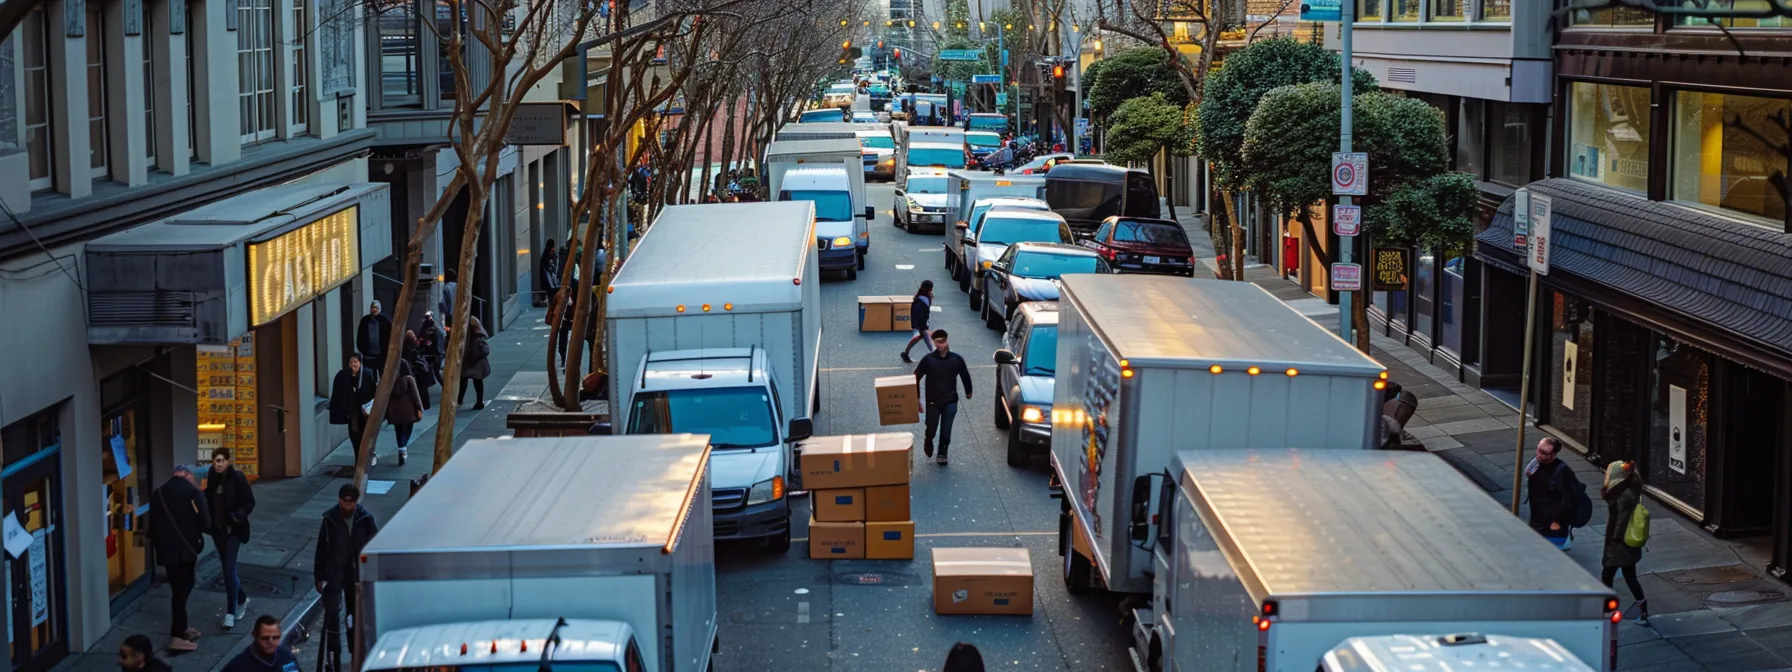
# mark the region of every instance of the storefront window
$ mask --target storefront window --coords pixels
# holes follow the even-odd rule
[[[1465,19],[1466,0],[1431,0],[1430,15],[1430,21],[1461,21]]]
[[[1357,17],[1359,21],[1380,21],[1382,16],[1382,10],[1383,0],[1357,0]]]
[[[139,413],[132,409],[120,412],[107,418],[104,423],[101,461],[107,498],[107,527],[106,546],[110,597],[114,598],[137,585],[147,574],[147,521],[139,518],[140,506],[145,506],[150,483],[146,480],[142,470],[145,463],[140,457],[147,438],[142,436]]]
[[[1568,167],[1573,177],[1642,193],[1647,186],[1650,133],[1650,92],[1647,88],[1576,82],[1571,84],[1571,98]]]
[[[1652,362],[1649,452],[1647,462],[1647,483],[1695,510],[1704,509],[1705,469],[1707,450],[1711,355],[1697,348],[1664,336],[1659,338]]]
[[[48,669],[66,655],[63,568],[60,454],[61,440],[58,412],[50,409],[0,430],[0,443],[4,443],[5,465],[0,495],[4,516],[19,524],[33,539],[26,552],[17,558],[7,554],[6,573],[10,661],[14,669]]]
[[[1488,180],[1514,186],[1521,186],[1532,181],[1533,147],[1538,136],[1534,131],[1535,108],[1529,105],[1492,101],[1488,118],[1492,126],[1492,142],[1489,148]]]
[[[1675,94],[1673,138],[1671,198],[1763,217],[1782,223],[1786,218],[1787,194],[1781,190],[1786,187],[1788,130],[1785,124],[1792,118],[1792,101],[1735,95],[1682,91]]]
[[[1417,250],[1415,263],[1413,269],[1413,297],[1414,309],[1413,332],[1430,337],[1433,333],[1432,328],[1436,314],[1437,260],[1435,253],[1430,250]]]
[[[232,450],[236,468],[252,481],[259,478],[259,442],[257,402],[257,383],[253,334],[247,334],[228,346],[197,346],[198,386],[198,444],[195,452],[176,456],[179,461],[209,462],[211,452],[218,447]]]
[[[1707,26],[1720,25],[1727,28],[1779,28],[1789,25],[1785,18],[1774,16],[1759,18],[1747,17],[1721,18],[1675,16],[1675,25],[1684,26]],[[1706,9],[1736,10],[1743,12],[1773,11],[1773,7],[1769,0],[1679,0],[1678,4],[1683,7]]]
[[[1389,20],[1395,22],[1415,22],[1419,20],[1422,0],[1391,0],[1391,12]]]
[[[1441,274],[1439,276],[1441,283],[1440,293],[1441,303],[1437,317],[1440,324],[1440,345],[1453,353],[1462,354],[1462,338],[1463,312],[1465,308],[1464,257],[1460,250],[1449,250],[1442,254]]]
[[[1587,9],[1575,10],[1571,17],[1573,26],[1602,27],[1653,27],[1655,22],[1654,14],[1648,10],[1630,7],[1610,7],[1599,9]]]
[[[1551,427],[1584,447],[1592,446],[1591,419],[1593,415],[1592,367],[1594,355],[1594,310],[1591,304],[1583,300],[1556,292],[1551,292],[1551,355],[1544,363],[1550,383],[1547,399],[1549,411],[1544,419]]]

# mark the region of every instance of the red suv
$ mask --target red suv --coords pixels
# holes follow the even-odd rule
[[[1109,216],[1104,220],[1090,239],[1082,242],[1083,246],[1094,250],[1107,261],[1115,273],[1144,273],[1177,275],[1193,277],[1194,267],[1193,250],[1181,225],[1172,220],[1148,218]]]

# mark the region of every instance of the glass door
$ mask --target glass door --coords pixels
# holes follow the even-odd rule
[[[62,533],[60,515],[59,447],[54,445],[31,457],[38,459],[17,463],[18,469],[9,469],[3,487],[4,515],[16,522],[32,539],[27,552],[17,557],[7,556],[8,629],[11,669],[18,672],[34,672],[49,669],[68,654],[65,626]]]
[[[107,502],[106,513],[107,525],[106,546],[109,595],[115,609],[134,600],[149,584],[150,575],[146,520],[141,519],[152,481],[146,472],[148,436],[141,422],[142,416],[134,403],[107,416],[103,424],[102,467]]]

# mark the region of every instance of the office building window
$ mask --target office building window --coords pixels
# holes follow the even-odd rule
[[[420,104],[420,18],[415,10],[416,4],[413,0],[401,0],[394,2],[378,2],[379,74],[383,105],[390,106],[415,105]]]
[[[156,91],[161,88],[157,82],[154,55],[155,30],[153,24],[154,12],[145,10],[142,31],[142,71],[144,86],[143,102],[144,108],[144,129],[146,149],[146,158],[151,169],[155,168],[157,153],[157,132],[155,110]]]
[[[237,38],[239,69],[239,101],[240,129],[244,143],[254,143],[274,136],[275,120],[273,13],[272,0],[238,0],[238,23]]]
[[[1782,28],[1792,25],[1787,19],[1776,16],[1757,18],[1747,17],[1723,18],[1675,16],[1675,25],[1684,26],[1709,26],[1720,25],[1727,28]],[[1773,7],[1768,0],[1678,0],[1677,4],[1685,8],[1737,10],[1742,12],[1755,11],[1771,11]]]
[[[1423,0],[1389,0],[1391,4],[1390,10],[1389,21],[1396,22],[1415,22],[1419,20]]]
[[[1511,0],[1481,0],[1479,16],[1480,20],[1494,22],[1503,22],[1510,21]]]
[[[1570,83],[1570,116],[1567,164],[1570,176],[1632,191],[1645,192],[1647,185],[1650,132],[1650,90],[1646,88],[1579,82]]]
[[[1540,132],[1540,126],[1537,122],[1536,108],[1528,105],[1495,101],[1490,103],[1491,107],[1488,117],[1492,132],[1487,170],[1489,180],[1512,186],[1522,186],[1532,180],[1534,159],[1533,147]]]
[[[1385,0],[1357,0],[1357,17],[1359,21],[1366,21],[1377,22],[1381,20],[1383,12],[1382,7]]]
[[[308,126],[310,101],[307,95],[309,70],[308,55],[306,45],[311,36],[310,24],[307,20],[307,5],[305,0],[292,0],[291,20],[293,28],[288,58],[290,66],[290,78],[291,131],[296,134],[304,132]]]
[[[196,159],[196,139],[198,134],[196,116],[196,93],[199,83],[195,77],[194,60],[194,44],[200,35],[192,10],[192,6],[191,2],[187,6],[185,21],[187,28],[183,41],[185,46],[185,64],[187,79],[187,102],[186,117],[188,124],[187,149],[188,159]]]
[[[1651,28],[1655,25],[1655,14],[1647,10],[1633,7],[1607,7],[1609,8],[1586,10],[1574,10],[1571,18],[1573,26],[1602,27]]]
[[[459,32],[466,23],[466,10],[464,4],[460,8],[458,19],[453,5],[447,0],[436,0],[435,7],[436,34],[438,38],[438,77],[440,96],[443,100],[454,100],[457,95],[454,84],[454,76],[451,64],[451,38]]]
[[[89,8],[86,13],[87,30],[84,40],[86,53],[87,101],[90,142],[90,162],[93,178],[106,177],[108,149],[106,85],[106,65],[104,55],[105,30],[103,12],[96,8]]]
[[[1429,19],[1433,21],[1462,21],[1467,17],[1466,10],[1467,0],[1431,0]]]
[[[1459,113],[1457,119],[1455,169],[1467,173],[1479,179],[1484,176],[1485,110],[1488,101],[1466,97],[1460,99]]]
[[[15,51],[16,41],[10,38],[0,41],[0,149],[19,149],[21,129],[20,130],[18,111],[19,100],[18,81],[15,76],[14,69],[16,65]]]
[[[1671,198],[1768,218],[1778,224],[1786,219],[1787,195],[1781,190],[1786,186],[1788,164],[1786,119],[1792,119],[1792,101],[1759,97],[1682,91],[1675,94],[1672,160]]]
[[[24,86],[24,139],[29,156],[30,186],[33,190],[43,190],[52,188],[53,153],[50,114],[51,83],[48,77],[48,17],[40,6],[31,10],[21,27]]]

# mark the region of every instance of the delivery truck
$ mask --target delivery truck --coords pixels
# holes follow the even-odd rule
[[[785,552],[790,544],[791,507],[787,497],[794,465],[794,445],[812,433],[812,413],[819,409],[817,369],[822,327],[812,205],[809,201],[668,206],[659,216],[607,287],[605,327],[613,431],[628,434],[698,433],[711,435],[714,530],[717,539],[766,539],[772,552]]]
[[[860,142],[854,139],[839,139],[774,141],[767,149],[766,162],[769,172],[771,198],[779,201],[806,200],[814,203],[820,269],[845,271],[849,279],[856,279],[857,271],[864,269],[869,245],[869,224],[874,215],[874,207],[867,203]]]
[[[1099,584],[1114,592],[1149,593],[1149,556],[1129,539],[1123,526],[1142,493],[1133,490],[1134,477],[1164,472],[1177,451],[1253,448],[1368,449],[1377,445],[1386,368],[1251,283],[1128,275],[1072,274],[1062,277],[1052,443],[1055,496],[1061,497],[1060,540],[1067,586],[1075,593]]]
[[[858,131],[882,127],[882,125],[860,124],[843,121],[817,122],[788,124],[777,131],[774,138],[775,141],[795,140],[846,139],[855,138]]]
[[[555,669],[605,671],[706,672],[718,643],[716,582],[708,500],[711,494],[708,436],[685,435],[471,440],[385,525],[362,552],[358,611],[352,620],[355,669],[365,672],[432,670]]]
[[[1141,498],[1127,519],[1114,522],[1128,541],[1152,555],[1152,590],[1148,605],[1134,609],[1132,655],[1140,670],[1171,672],[1314,672],[1335,648],[1352,637],[1462,633],[1551,639],[1582,662],[1608,672],[1615,667],[1619,610],[1615,594],[1442,459],[1427,452],[1282,449],[1262,450],[1180,451],[1171,468],[1156,476],[1140,474],[1136,488],[1161,492],[1152,504]],[[1434,669],[1401,664],[1397,670]]]
[[[1522,670],[1526,672],[1596,672],[1552,639],[1498,636],[1464,633],[1432,636],[1392,635],[1350,638],[1327,653],[1316,672],[1457,672],[1465,670]]]

